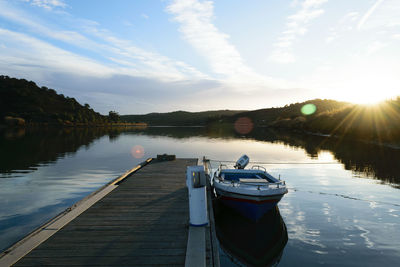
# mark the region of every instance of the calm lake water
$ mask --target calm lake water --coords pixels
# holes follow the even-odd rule
[[[400,150],[358,142],[347,142],[332,138],[272,131],[265,129],[255,129],[248,135],[242,136],[229,129],[218,129],[170,127],[153,127],[145,129],[76,129],[20,130],[0,132],[0,252],[45,222],[76,202],[145,159],[162,153],[175,154],[179,157],[206,157],[213,160],[213,167],[223,160],[234,161],[244,153],[250,156],[251,161],[266,167],[271,174],[285,179],[290,192],[279,202],[279,209],[271,211],[257,223],[253,223],[216,204],[216,222],[221,254],[221,266],[243,266],[247,264],[278,264],[282,266],[311,266],[324,265],[347,266],[397,266],[400,261]]]

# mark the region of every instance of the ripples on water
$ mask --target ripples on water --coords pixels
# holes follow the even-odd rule
[[[254,161],[269,163],[264,165],[273,175],[280,175],[287,183],[289,190],[279,204],[279,209],[258,225],[252,225],[224,210],[216,216],[218,231],[222,249],[221,262],[223,266],[239,266],[243,263],[257,265],[270,258],[269,263],[277,263],[281,266],[318,265],[363,266],[395,266],[400,260],[399,238],[400,234],[400,198],[398,189],[400,184],[400,167],[394,160],[400,158],[400,150],[357,142],[348,142],[322,137],[256,129],[246,136],[240,136],[230,129],[184,128],[157,128],[142,129],[106,129],[102,128],[35,131],[16,130],[0,133],[0,250],[4,249],[43,223],[144,159],[162,153],[175,154],[179,157],[203,157],[220,160],[235,160],[245,152]],[[234,244],[246,239],[248,251]],[[134,147],[141,147],[140,153],[131,154]],[[252,261],[246,260],[242,255],[251,255]],[[262,261],[255,261],[256,255],[260,256]],[[272,245],[271,238],[278,241]],[[263,227],[271,230],[263,232]],[[329,162],[338,164],[320,164]],[[287,232],[287,244],[284,237]]]

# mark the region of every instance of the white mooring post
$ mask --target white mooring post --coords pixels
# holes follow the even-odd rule
[[[186,183],[188,188],[189,200],[190,226],[204,226],[208,225],[207,203],[206,188],[206,179],[203,166],[187,166],[187,179]]]

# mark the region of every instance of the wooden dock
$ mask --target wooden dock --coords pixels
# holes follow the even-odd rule
[[[154,160],[146,166],[137,170],[134,174],[124,179],[118,180],[119,185],[117,186],[75,218],[15,263],[15,266],[155,266],[184,266],[188,239],[189,219],[188,196],[186,185],[186,167],[192,165],[197,165],[197,159],[177,159],[172,161],[160,161]],[[207,266],[215,266],[211,226],[206,228],[206,258],[205,262]]]

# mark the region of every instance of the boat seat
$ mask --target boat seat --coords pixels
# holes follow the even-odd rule
[[[240,178],[239,181],[245,183],[268,183],[268,181],[264,179],[260,179],[248,178]]]

